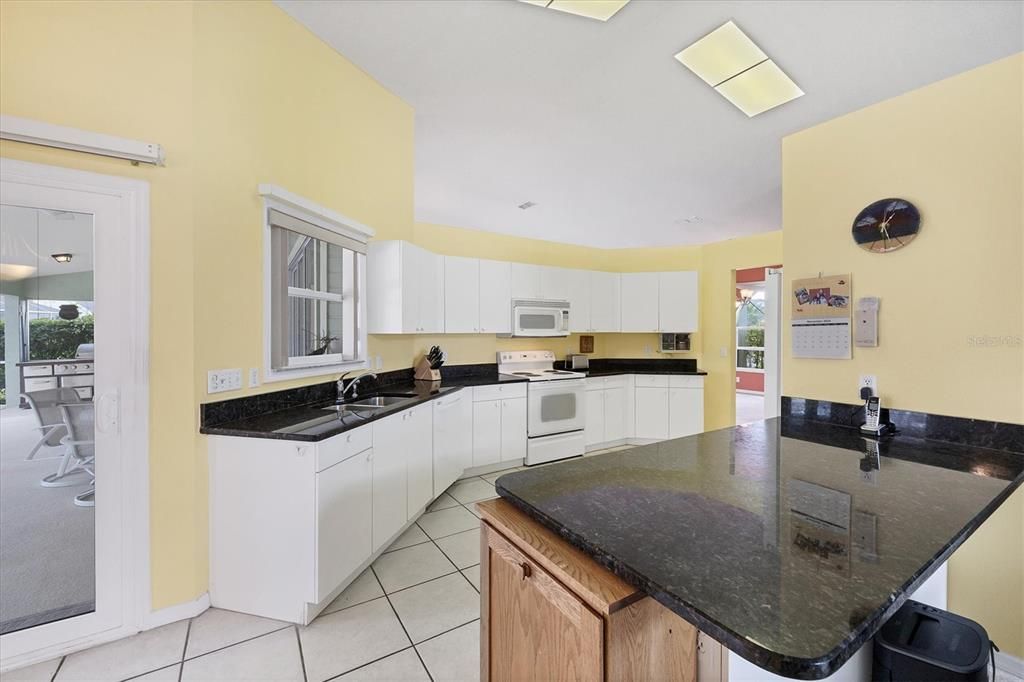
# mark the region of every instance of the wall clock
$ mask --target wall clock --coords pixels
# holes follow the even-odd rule
[[[916,207],[909,201],[897,198],[887,198],[872,203],[862,210],[853,221],[852,234],[855,242],[866,250],[879,253],[890,252],[905,246],[915,238],[920,226],[920,214]]]

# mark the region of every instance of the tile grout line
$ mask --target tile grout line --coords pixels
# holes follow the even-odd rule
[[[57,667],[54,672],[50,679],[50,682],[54,682],[62,667],[67,657],[66,655],[61,657]]]
[[[366,667],[374,664],[390,657],[409,650],[410,649],[414,649],[414,645],[410,644],[409,646],[403,648],[372,660],[333,676],[326,678],[323,682],[330,682],[331,680],[335,680],[343,676],[362,669]]]
[[[254,640],[280,632],[294,626],[291,624],[285,624],[279,628],[232,643],[189,658],[185,658],[181,663],[190,662],[225,650],[243,644],[248,643]]]
[[[431,540],[437,548],[452,564],[456,566],[457,571],[470,585],[479,595],[480,592],[464,573],[462,568],[460,568],[444,550],[436,543],[438,542]],[[471,532],[469,531],[462,531],[465,532]],[[450,537],[449,535],[445,537]]]
[[[375,571],[373,571],[371,564],[371,569],[381,588],[385,593],[385,597],[395,617],[407,638],[423,668],[426,672],[431,682],[434,682],[433,677],[419,653],[416,649],[405,625],[394,606]]]
[[[298,625],[293,625],[293,627],[296,638],[300,660],[300,665],[302,670],[304,682],[308,682],[308,677],[305,666],[303,648],[302,649],[301,637],[298,629]]]
[[[455,626],[437,634],[429,637],[412,646],[417,648],[418,646],[452,632],[465,626],[481,620],[480,616],[464,623]]]
[[[191,628],[194,619],[190,618],[188,621],[185,640],[183,645],[181,659],[179,662],[179,669],[177,678],[178,682],[182,682],[183,669],[190,636]]]

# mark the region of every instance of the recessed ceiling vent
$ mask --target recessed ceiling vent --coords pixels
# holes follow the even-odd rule
[[[748,116],[752,117],[802,96],[804,92],[733,22],[729,21],[680,52],[674,57]]]
[[[536,203],[531,201],[527,201],[519,205],[518,206],[519,209],[526,210],[533,207],[537,205]]]

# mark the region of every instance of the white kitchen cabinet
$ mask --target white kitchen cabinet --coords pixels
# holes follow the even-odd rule
[[[324,600],[372,554],[372,448],[316,473],[316,593],[314,601]]]
[[[541,266],[521,263],[511,263],[511,299],[541,299]]]
[[[704,407],[703,376],[671,376],[669,392],[669,438],[678,438],[704,432]]]
[[[627,376],[615,376],[613,377],[591,377],[586,380],[586,415],[585,438],[586,446],[590,449],[597,449],[626,441],[631,436],[631,429],[627,427],[632,421],[633,411],[632,406],[628,404],[632,399],[632,390]]]
[[[635,437],[640,440],[666,440],[669,436],[669,391],[668,387],[641,386],[638,381],[635,391]]]
[[[478,333],[480,329],[481,296],[480,275],[480,260],[471,258],[444,256],[444,333]]]
[[[520,398],[510,398],[501,401],[501,448],[500,459],[504,462],[525,459],[527,452],[527,400],[524,396]]]
[[[591,380],[588,380],[585,395],[586,412],[585,417],[585,446],[589,448],[598,446],[605,442],[604,422],[605,392],[602,388],[591,388]]]
[[[525,459],[527,443],[527,403],[525,383],[510,384],[475,387],[473,393],[473,450],[472,467],[489,466],[500,462]]]
[[[404,411],[373,422],[374,451],[372,473],[372,542],[375,553],[403,528],[408,520],[408,501],[406,452],[410,445],[405,438],[407,433]]]
[[[663,332],[695,332],[698,328],[699,300],[698,277],[697,271],[658,272],[659,290],[659,329]]]
[[[432,405],[424,404],[404,410],[401,414],[404,422],[402,438],[406,451],[407,483],[407,522],[412,520],[434,499],[433,471],[433,430]]]
[[[590,332],[617,332],[621,331],[620,309],[621,303],[620,297],[621,277],[619,273],[594,271],[590,273]]]
[[[367,262],[368,332],[374,334],[442,333],[444,329],[444,283],[442,258],[409,242],[394,240],[369,243]]]
[[[603,391],[604,395],[604,434],[605,442],[618,442],[626,439],[628,433],[626,424],[627,416],[633,412],[627,406],[627,389],[623,380],[621,385],[607,388]]]
[[[591,303],[592,293],[591,278],[594,273],[584,270],[567,270],[568,300],[570,304],[570,331],[574,333],[584,333],[593,331],[591,321]]]
[[[511,334],[511,263],[502,261],[479,260],[479,332],[490,334]]]
[[[471,392],[465,389],[431,401],[433,411],[433,498],[438,497],[468,469],[472,466],[472,435],[473,421]]]
[[[565,268],[546,266],[540,266],[540,297],[543,299],[564,301],[569,299],[569,270]]]
[[[660,329],[659,324],[659,273],[646,272],[644,273],[623,273],[621,277],[620,292],[621,308],[620,315],[622,332],[656,332]]]

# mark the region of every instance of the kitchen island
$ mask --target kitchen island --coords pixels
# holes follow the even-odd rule
[[[697,672],[686,627],[694,628],[761,669],[796,679],[821,679],[838,671],[1024,480],[1024,455],[1011,451],[898,436],[878,442],[863,440],[855,429],[801,419],[779,418],[501,476],[495,486],[503,499],[480,506],[483,517],[483,679],[502,679],[504,673],[487,661],[505,660],[512,644],[489,638],[488,632],[509,632],[509,623],[529,619],[527,594],[495,566],[509,562],[502,541],[524,556],[518,578],[523,586],[539,574],[566,588],[604,622],[590,628],[590,645],[577,643],[575,651],[600,656],[595,662],[607,680],[616,652],[611,648],[622,629],[613,616],[630,605],[657,603],[683,627],[673,629],[647,607],[648,618],[634,617],[633,649],[639,655],[651,649],[682,651],[671,676],[694,680]],[[613,586],[612,596],[596,602],[573,585],[595,580]],[[670,646],[664,639],[682,631],[685,637]],[[552,671],[519,671],[543,677]],[[649,648],[641,638],[654,637]]]

